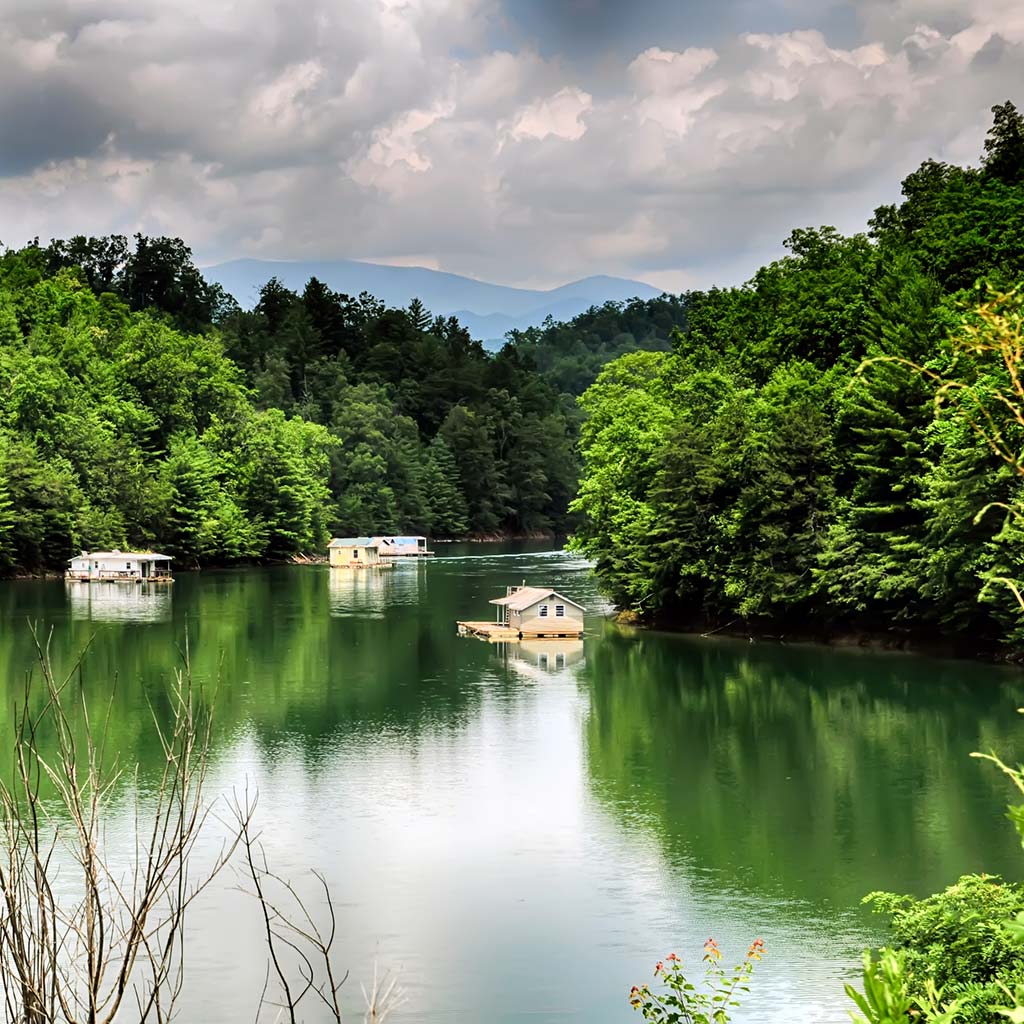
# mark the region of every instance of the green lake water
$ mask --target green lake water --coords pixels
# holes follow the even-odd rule
[[[863,893],[882,888],[925,894],[975,869],[1019,877],[1024,857],[1002,812],[1010,794],[994,769],[968,757],[972,750],[994,748],[1011,758],[1024,757],[1024,677],[1018,671],[920,657],[618,631],[585,563],[542,545],[448,546],[437,559],[370,574],[312,566],[179,575],[172,588],[136,589],[35,581],[0,584],[0,679],[7,681],[0,726],[8,728],[14,690],[33,661],[27,621],[52,632],[53,658],[62,665],[95,633],[82,684],[98,695],[113,695],[109,741],[147,777],[156,763],[149,702],[157,705],[187,631],[195,676],[218,686],[212,794],[259,790],[258,822],[273,866],[312,895],[311,868],[323,871],[337,900],[340,928],[338,961],[353,972],[346,992],[353,1019],[374,963],[398,969],[409,1000],[395,1021],[444,1022],[582,1021],[597,1024],[635,1019],[626,999],[631,983],[649,980],[653,962],[673,950],[695,965],[708,935],[737,959],[759,935],[769,949],[740,1020],[846,1022],[842,983],[851,977],[863,946],[884,937],[877,920],[857,905]],[[256,909],[223,874],[190,917],[188,987],[182,1020],[251,1021],[266,968]],[[500,646],[456,637],[455,620],[490,618],[489,599],[521,581],[553,585],[589,608],[584,642]],[[126,813],[113,821],[113,841],[130,835]],[[200,855],[211,855],[220,839],[214,826]]]

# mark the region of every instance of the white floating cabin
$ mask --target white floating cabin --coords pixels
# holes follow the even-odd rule
[[[495,622],[458,622],[459,633],[478,636],[494,640],[523,639],[564,639],[582,637],[584,630],[584,607],[551,588],[530,586],[508,586],[506,596],[489,602],[498,608]]]
[[[389,567],[389,564],[382,559],[376,538],[362,537],[358,538],[334,538],[329,545],[329,564],[333,567],[356,568],[372,568]]]
[[[435,553],[427,548],[427,538],[422,536],[378,536],[370,539],[378,546],[380,556],[385,559],[415,557],[432,557]]]
[[[171,566],[171,556],[150,552],[122,552],[116,549],[108,552],[83,552],[69,561],[65,579],[84,582],[107,581],[132,583],[139,582],[172,582]]]

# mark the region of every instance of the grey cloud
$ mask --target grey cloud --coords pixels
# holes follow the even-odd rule
[[[3,89],[0,93],[0,175],[8,176],[24,174],[43,164],[75,157],[94,155],[116,128],[116,118],[89,97],[69,85],[58,82],[43,82],[37,85],[22,83],[20,87]]]
[[[0,195],[6,240],[75,232],[143,231],[180,234],[208,261],[237,256],[421,259],[454,271],[512,282],[552,283],[598,271],[686,282],[737,281],[776,252],[792,227],[827,222],[846,230],[861,228],[874,207],[897,196],[899,180],[925,156],[975,160],[993,103],[1014,95],[1024,24],[1012,17],[1011,0],[978,0],[971,25],[950,20],[955,0],[896,0],[898,31],[846,41],[841,33],[779,30],[780,24],[809,17],[806,0],[768,5],[757,17],[744,5],[729,7],[730,27],[703,0],[688,7],[688,16],[707,16],[700,50],[629,35],[617,54],[594,64],[552,43],[589,9],[594,31],[618,34],[627,5],[600,0],[562,0],[544,9],[532,0],[499,11],[494,0],[312,0],[302,8],[274,0],[237,5],[147,0],[39,0],[33,15],[6,20],[0,38],[0,74],[9,87],[0,101]],[[666,8],[660,0],[634,12],[642,28]],[[878,15],[880,0],[859,4],[866,26]],[[527,40],[547,33],[544,53]]]

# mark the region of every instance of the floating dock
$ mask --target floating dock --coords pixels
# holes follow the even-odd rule
[[[458,632],[459,636],[470,636],[495,641],[519,640],[519,634],[517,630],[501,623],[488,622],[457,621]]]
[[[459,636],[471,636],[496,642],[505,642],[511,640],[550,639],[577,639],[583,636],[583,630],[570,621],[551,625],[549,630],[546,626],[543,631],[533,628],[527,631],[499,622],[485,622],[457,621]]]

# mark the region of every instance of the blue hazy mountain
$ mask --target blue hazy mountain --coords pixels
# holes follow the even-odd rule
[[[255,306],[260,288],[272,277],[277,277],[286,287],[301,292],[310,278],[314,276],[335,291],[354,296],[366,291],[390,306],[405,307],[416,296],[432,314],[456,315],[475,338],[491,342],[502,339],[507,331],[540,324],[549,315],[561,321],[609,300],[657,297],[661,291],[641,282],[606,276],[592,276],[549,290],[524,289],[493,284],[454,274],[417,267],[398,267],[351,260],[321,261],[281,261],[238,259],[202,269],[207,280],[219,283],[247,310]]]

